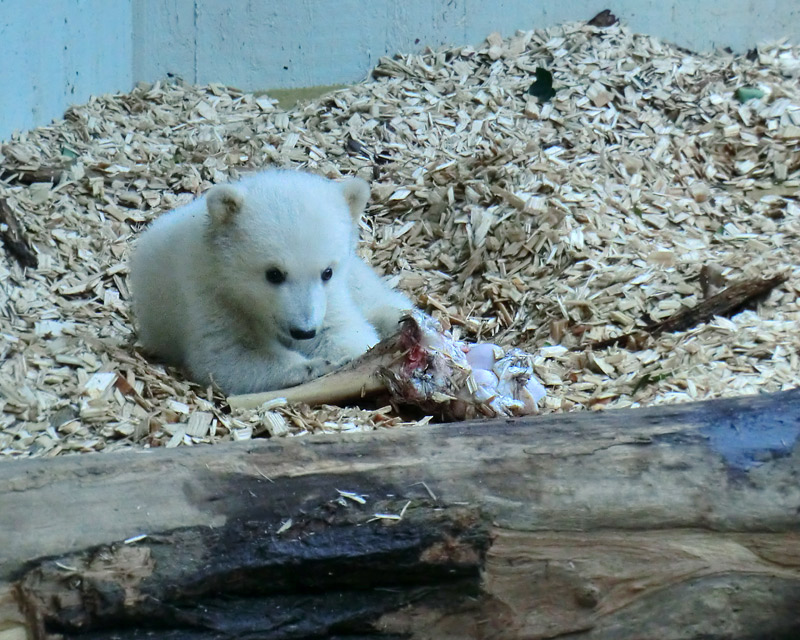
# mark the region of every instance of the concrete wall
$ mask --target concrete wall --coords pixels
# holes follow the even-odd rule
[[[217,81],[251,90],[300,87],[352,82],[362,79],[383,54],[418,51],[428,45],[479,43],[492,30],[511,36],[516,30],[542,27],[568,20],[588,19],[607,6],[637,31],[650,33],[695,50],[728,46],[741,51],[761,41],[786,36],[800,43],[800,0],[550,0],[193,0],[0,0],[0,140],[8,137],[13,130],[41,125],[61,116],[69,104],[85,102],[90,95],[130,89],[137,80],[154,81],[169,74],[200,83]]]
[[[61,115],[70,104],[85,102],[91,95],[131,89],[133,81],[131,62],[133,55],[133,36],[131,14],[131,0],[0,0],[0,139],[6,139],[14,129],[27,129],[44,124]]]
[[[171,72],[195,83],[218,81],[249,89],[303,87],[361,80],[382,55],[421,50],[427,45],[478,43],[493,30],[505,35],[566,21],[588,19],[608,6],[638,31],[650,33],[694,50],[729,46],[740,52],[763,40],[787,36],[800,42],[800,0],[781,0],[539,0],[136,0],[137,53],[136,78],[153,79]]]

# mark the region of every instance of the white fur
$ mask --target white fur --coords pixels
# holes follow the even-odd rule
[[[217,185],[201,198],[156,220],[138,241],[130,265],[130,283],[140,339],[146,350],[173,364],[186,366],[191,377],[201,383],[213,382],[228,394],[268,390],[293,385],[320,375],[361,354],[395,329],[402,311],[413,306],[405,296],[389,288],[354,252],[358,221],[370,193],[366,183],[355,178],[338,183],[310,174],[287,171],[266,171],[230,185]],[[265,272],[276,268],[287,275],[282,284],[269,283]],[[291,330],[316,331],[314,339],[294,339]],[[324,282],[321,274],[330,267],[334,276]]]

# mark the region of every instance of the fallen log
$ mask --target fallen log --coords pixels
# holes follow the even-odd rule
[[[338,434],[203,447],[3,463],[0,474],[0,638],[118,639],[401,638],[788,638],[800,635],[800,389],[777,394],[642,409],[480,421],[360,434]]]

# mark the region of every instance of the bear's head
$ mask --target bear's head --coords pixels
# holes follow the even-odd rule
[[[267,338],[274,336],[285,344],[312,339],[324,328],[326,313],[335,312],[336,298],[349,295],[347,279],[354,250],[357,222],[370,195],[367,182],[356,178],[335,182],[312,174],[290,171],[269,171],[254,175],[236,184],[214,186],[205,196],[209,218],[206,235],[209,252],[209,277],[214,279],[213,290],[229,312],[238,314],[250,330]]]

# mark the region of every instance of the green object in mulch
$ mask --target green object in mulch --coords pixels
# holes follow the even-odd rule
[[[736,98],[742,103],[744,103],[752,99],[759,99],[764,97],[765,93],[761,90],[755,87],[750,87],[744,86],[737,89],[735,93]]]

